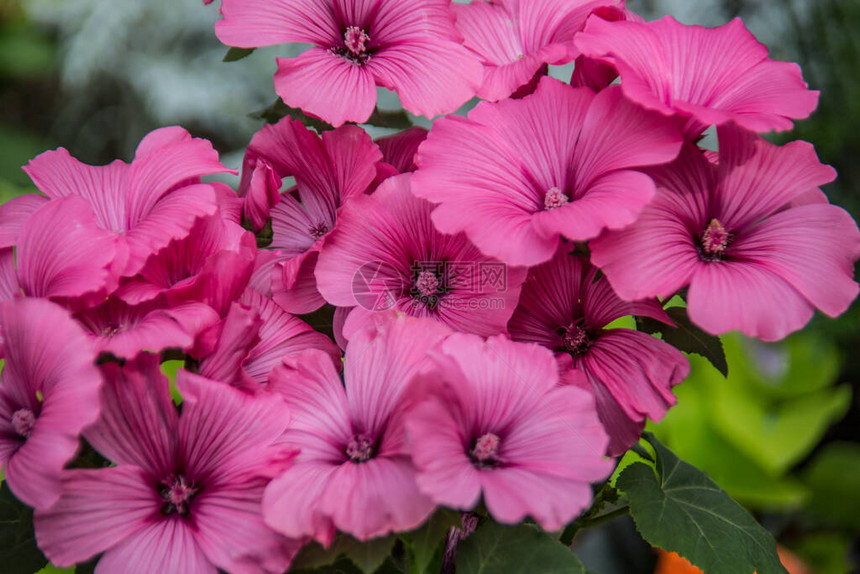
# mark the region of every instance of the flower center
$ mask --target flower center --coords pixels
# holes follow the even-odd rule
[[[558,187],[553,187],[546,192],[544,200],[544,207],[547,211],[556,209],[570,202],[569,199]]]
[[[367,62],[371,56],[368,52],[368,45],[370,38],[365,30],[356,26],[349,26],[344,33],[343,46],[334,46],[331,51],[349,60],[354,64],[361,65]]]
[[[182,475],[171,475],[160,483],[164,486],[160,491],[161,497],[165,502],[162,508],[162,513],[166,515],[177,514],[184,516],[188,514],[190,509],[189,504],[199,490],[194,483],[189,481]]]
[[[26,408],[22,408],[14,412],[11,419],[11,423],[15,432],[20,436],[26,439],[30,436],[35,425],[36,418],[32,410]]]
[[[723,254],[729,243],[731,235],[717,219],[713,218],[707,226],[701,237],[700,255],[702,260],[709,261],[714,261],[723,259]]]
[[[562,341],[565,350],[574,355],[579,355],[585,353],[589,347],[591,343],[588,332],[579,325],[575,324],[561,331]]]
[[[374,441],[369,437],[361,433],[356,433],[350,440],[347,445],[345,450],[346,454],[352,462],[358,463],[362,463],[372,458],[374,451]]]
[[[429,297],[437,294],[440,284],[439,280],[434,272],[425,270],[420,272],[415,282],[414,287],[422,297]]]
[[[324,235],[329,231],[328,225],[324,222],[319,222],[311,228],[310,227],[308,231],[311,237],[318,239]]]
[[[476,440],[473,448],[470,450],[469,455],[473,465],[477,468],[491,468],[496,466],[499,462],[498,453],[500,442],[500,438],[496,435],[492,433],[485,433]]]

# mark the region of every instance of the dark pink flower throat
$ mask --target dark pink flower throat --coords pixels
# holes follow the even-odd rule
[[[590,345],[591,341],[587,331],[577,324],[575,324],[561,330],[562,343],[566,351],[573,355],[580,355],[586,352]]]
[[[374,454],[374,441],[366,435],[361,433],[357,433],[351,438],[346,447],[345,452],[348,457],[352,462],[359,463],[365,462],[372,458]]]
[[[190,508],[190,503],[199,490],[193,482],[188,480],[182,475],[171,475],[160,483],[163,487],[160,491],[161,497],[165,501],[161,512],[166,515],[177,514],[181,516],[188,515]]]

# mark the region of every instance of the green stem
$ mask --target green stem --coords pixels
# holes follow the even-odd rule
[[[572,542],[575,535],[580,529],[593,527],[628,513],[629,509],[629,505],[624,505],[614,510],[602,515],[593,518],[576,521],[568,526],[563,532],[559,540],[564,546],[569,546]]]

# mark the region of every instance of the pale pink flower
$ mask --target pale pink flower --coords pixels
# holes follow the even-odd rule
[[[376,85],[397,91],[404,108],[418,115],[432,116],[453,111],[474,95],[482,71],[477,59],[459,43],[449,9],[450,0],[378,0],[374,2],[355,2],[348,0],[222,0],[222,20],[215,25],[216,35],[227,45],[247,48],[293,42],[311,44],[310,48],[296,58],[279,58],[274,89],[287,105],[300,108],[338,127],[346,121],[362,123],[370,117],[376,102]]]
[[[267,523],[283,534],[296,538],[312,536],[327,546],[338,529],[361,540],[415,528],[430,515],[435,505],[415,485],[415,470],[405,447],[401,399],[410,379],[424,363],[426,352],[451,332],[434,321],[400,317],[355,334],[346,349],[343,384],[328,355],[309,351],[272,372],[272,384],[286,397],[293,419],[283,439],[301,451],[292,466],[270,484],[264,496],[264,515]]]
[[[558,369],[551,353],[540,346],[513,342],[500,335],[484,341],[478,336],[459,333],[450,336],[433,355],[433,366],[415,379],[406,425],[412,456],[418,471],[418,487],[437,504],[464,510],[474,509],[482,498],[491,516],[499,522],[515,524],[530,516],[547,531],[559,530],[592,504],[591,483],[606,478],[614,466],[604,456],[608,439],[599,422],[591,394],[573,386],[558,386]]]
[[[483,253],[513,265],[532,265],[551,259],[562,236],[580,242],[597,236],[604,228],[619,229],[631,224],[654,195],[654,185],[650,178],[634,168],[667,162],[677,156],[683,138],[672,121],[629,102],[615,85],[596,94],[587,88],[574,88],[550,78],[543,78],[535,93],[522,99],[480,104],[465,117],[451,116],[438,120],[417,153],[418,168],[412,179],[413,193],[438,204],[432,215],[433,222],[442,233],[464,232]]]
[[[735,329],[765,340],[777,340],[807,324],[816,307],[833,318],[846,310],[859,291],[853,279],[853,264],[860,256],[860,233],[849,213],[828,203],[818,187],[835,179],[834,169],[820,163],[811,144],[798,141],[778,147],[745,130],[729,124],[718,128],[720,154],[715,163],[690,143],[675,163],[650,171],[659,187],[657,196],[634,225],[623,231],[608,233],[591,243],[592,261],[603,270],[616,292],[626,301],[655,296],[668,297],[689,284],[687,299],[689,318],[706,331],[719,335]]]
[[[2,356],[5,360],[0,381],[0,461],[10,490],[26,504],[39,508],[48,507],[59,498],[61,490],[60,479],[63,467],[77,453],[79,432],[97,418],[99,413],[99,390],[103,379],[94,364],[95,354],[90,342],[64,309],[48,301],[28,298],[0,303],[0,332],[2,336]]]
[[[680,114],[688,119],[685,132],[696,137],[709,125],[722,125],[730,120],[751,131],[789,130],[793,125],[791,119],[807,118],[817,105],[818,92],[808,90],[797,64],[768,59],[768,48],[756,40],[739,18],[716,28],[683,25],[669,15],[655,22],[607,21],[597,17],[590,18],[583,32],[576,37],[575,44],[584,55],[611,64],[620,74],[625,95],[646,107],[667,114]]]
[[[181,417],[177,416],[166,377],[160,373],[158,357],[144,354],[122,366],[112,363],[101,366],[106,380],[101,394],[102,416],[84,433],[88,443],[116,465],[105,468],[68,470],[63,477],[63,495],[50,509],[37,510],[34,521],[38,545],[54,564],[68,567],[102,554],[96,569],[104,573],[149,572],[215,573],[217,569],[240,573],[282,573],[300,544],[280,537],[263,523],[261,501],[265,485],[288,464],[294,453],[278,442],[289,419],[281,401],[272,397],[258,398],[180,370],[176,383],[184,399]]]

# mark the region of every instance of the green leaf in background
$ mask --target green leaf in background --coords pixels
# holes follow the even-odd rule
[[[807,506],[819,516],[849,529],[856,534],[860,534],[860,497],[858,497],[858,477],[860,477],[860,444],[835,441],[825,446],[807,468],[802,477],[811,493],[811,498]]]
[[[331,125],[324,121],[315,117],[309,116],[299,109],[287,106],[279,97],[275,102],[268,107],[255,113],[250,114],[250,117],[263,120],[269,124],[276,123],[283,118],[288,116],[292,118],[301,121],[305,126],[313,128],[320,132],[335,129]]]
[[[60,568],[49,563],[43,569],[39,570],[36,574],[75,574],[76,570],[75,567],[67,568]]]
[[[708,334],[691,322],[684,307],[668,307],[666,311],[674,323],[675,328],[647,317],[636,317],[638,329],[651,334],[660,333],[664,341],[687,353],[695,353],[705,358],[718,370],[725,376],[728,376],[728,365],[721,341],[718,337]]]
[[[438,509],[421,528],[401,536],[410,551],[412,568],[409,570],[414,574],[436,573],[440,571],[447,535],[451,527],[458,527],[462,524],[459,512],[452,511],[447,509]]]
[[[222,60],[224,62],[232,62],[240,60],[252,54],[256,49],[254,48],[243,48],[231,47],[224,56]]]
[[[456,561],[456,574],[585,574],[585,567],[572,551],[535,526],[527,524],[507,526],[488,520],[478,527],[476,531],[461,542],[457,550]]]
[[[347,535],[338,535],[328,549],[315,542],[305,545],[293,562],[292,569],[301,572],[305,571],[318,573],[339,571],[342,567],[343,558],[347,558],[360,572],[371,574],[377,570],[389,556],[396,541],[396,536],[390,536],[361,542]]]
[[[855,572],[849,562],[849,551],[851,544],[851,540],[846,534],[832,533],[817,533],[807,535],[799,542],[793,545],[791,549],[814,569],[815,574],[846,574],[850,572]]]
[[[644,433],[644,438],[651,443],[657,454],[657,466],[659,477],[644,463],[636,463],[625,469],[616,484],[628,497],[631,515],[639,532],[648,543],[666,550],[676,552],[708,574],[786,574],[777,554],[775,540],[746,510],[733,500],[703,472],[681,460],[654,438],[651,433]]]
[[[175,384],[175,380],[178,369],[184,367],[184,360],[166,360],[161,365],[161,371],[170,380],[170,390],[171,396],[175,404],[178,405],[182,403],[182,397]]]
[[[0,567],[4,574],[32,574],[45,566],[48,562],[37,546],[35,540],[32,520],[33,514],[32,509],[18,501],[12,494],[8,487],[7,483],[3,482],[0,486]]]

